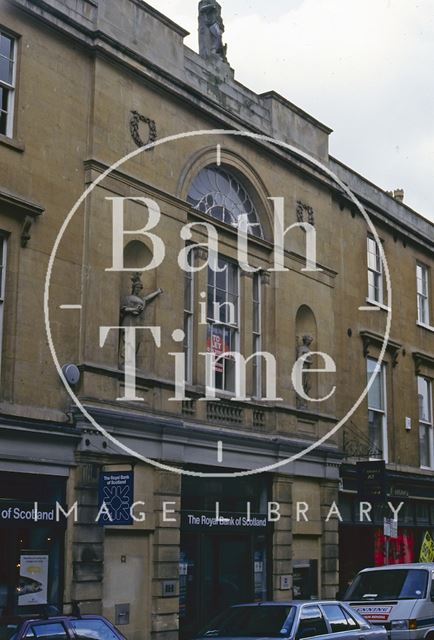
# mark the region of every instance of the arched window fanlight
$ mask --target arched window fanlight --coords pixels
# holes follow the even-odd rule
[[[262,238],[263,233],[255,207],[246,189],[239,180],[222,168],[215,166],[208,166],[200,171],[194,179],[190,187],[187,198],[188,202],[196,209],[208,215],[238,228],[240,214],[247,214],[250,225],[247,231],[252,235]]]

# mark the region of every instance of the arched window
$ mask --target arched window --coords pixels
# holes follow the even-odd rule
[[[208,215],[238,228],[239,216],[246,213],[248,222],[253,226],[248,226],[248,232],[252,235],[262,238],[263,234],[258,215],[252,200],[247,190],[239,180],[222,167],[208,166],[200,171],[194,179],[190,187],[187,198],[188,202],[196,209]]]

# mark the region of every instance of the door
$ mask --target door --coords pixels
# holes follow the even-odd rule
[[[203,600],[203,618],[205,623],[222,611],[234,604],[249,602],[253,599],[252,582],[251,537],[247,536],[205,536],[202,548],[204,572],[203,574],[205,587],[204,592],[206,596]]]
[[[193,636],[216,615],[233,604],[251,602],[254,598],[254,567],[253,540],[251,535],[216,535],[208,534],[190,535],[183,535],[180,568],[180,635],[183,639]]]

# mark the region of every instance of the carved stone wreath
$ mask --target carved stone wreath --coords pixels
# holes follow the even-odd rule
[[[314,211],[312,207],[300,201],[297,201],[296,211],[297,219],[298,223],[304,222],[305,214],[306,212],[307,216],[307,222],[313,226],[315,225],[315,216]]]
[[[132,139],[139,148],[153,142],[157,139],[157,129],[155,121],[143,115],[136,111],[131,111],[130,126],[130,131]],[[148,127],[149,132],[147,141],[145,143],[142,139],[140,135],[139,126],[141,122],[145,123]]]

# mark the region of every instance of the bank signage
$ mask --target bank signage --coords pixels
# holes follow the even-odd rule
[[[57,503],[51,504],[36,502],[25,502],[13,500],[0,499],[0,526],[21,525],[29,524],[34,525],[65,525],[64,513],[59,508]]]
[[[185,530],[213,530],[217,531],[230,530],[265,530],[270,524],[266,514],[252,514],[248,515],[239,513],[222,514],[217,516],[215,512],[182,511],[182,528]]]
[[[100,475],[99,484],[99,500],[98,523],[102,526],[133,525],[132,508],[134,500],[134,476],[133,471],[102,471]]]

